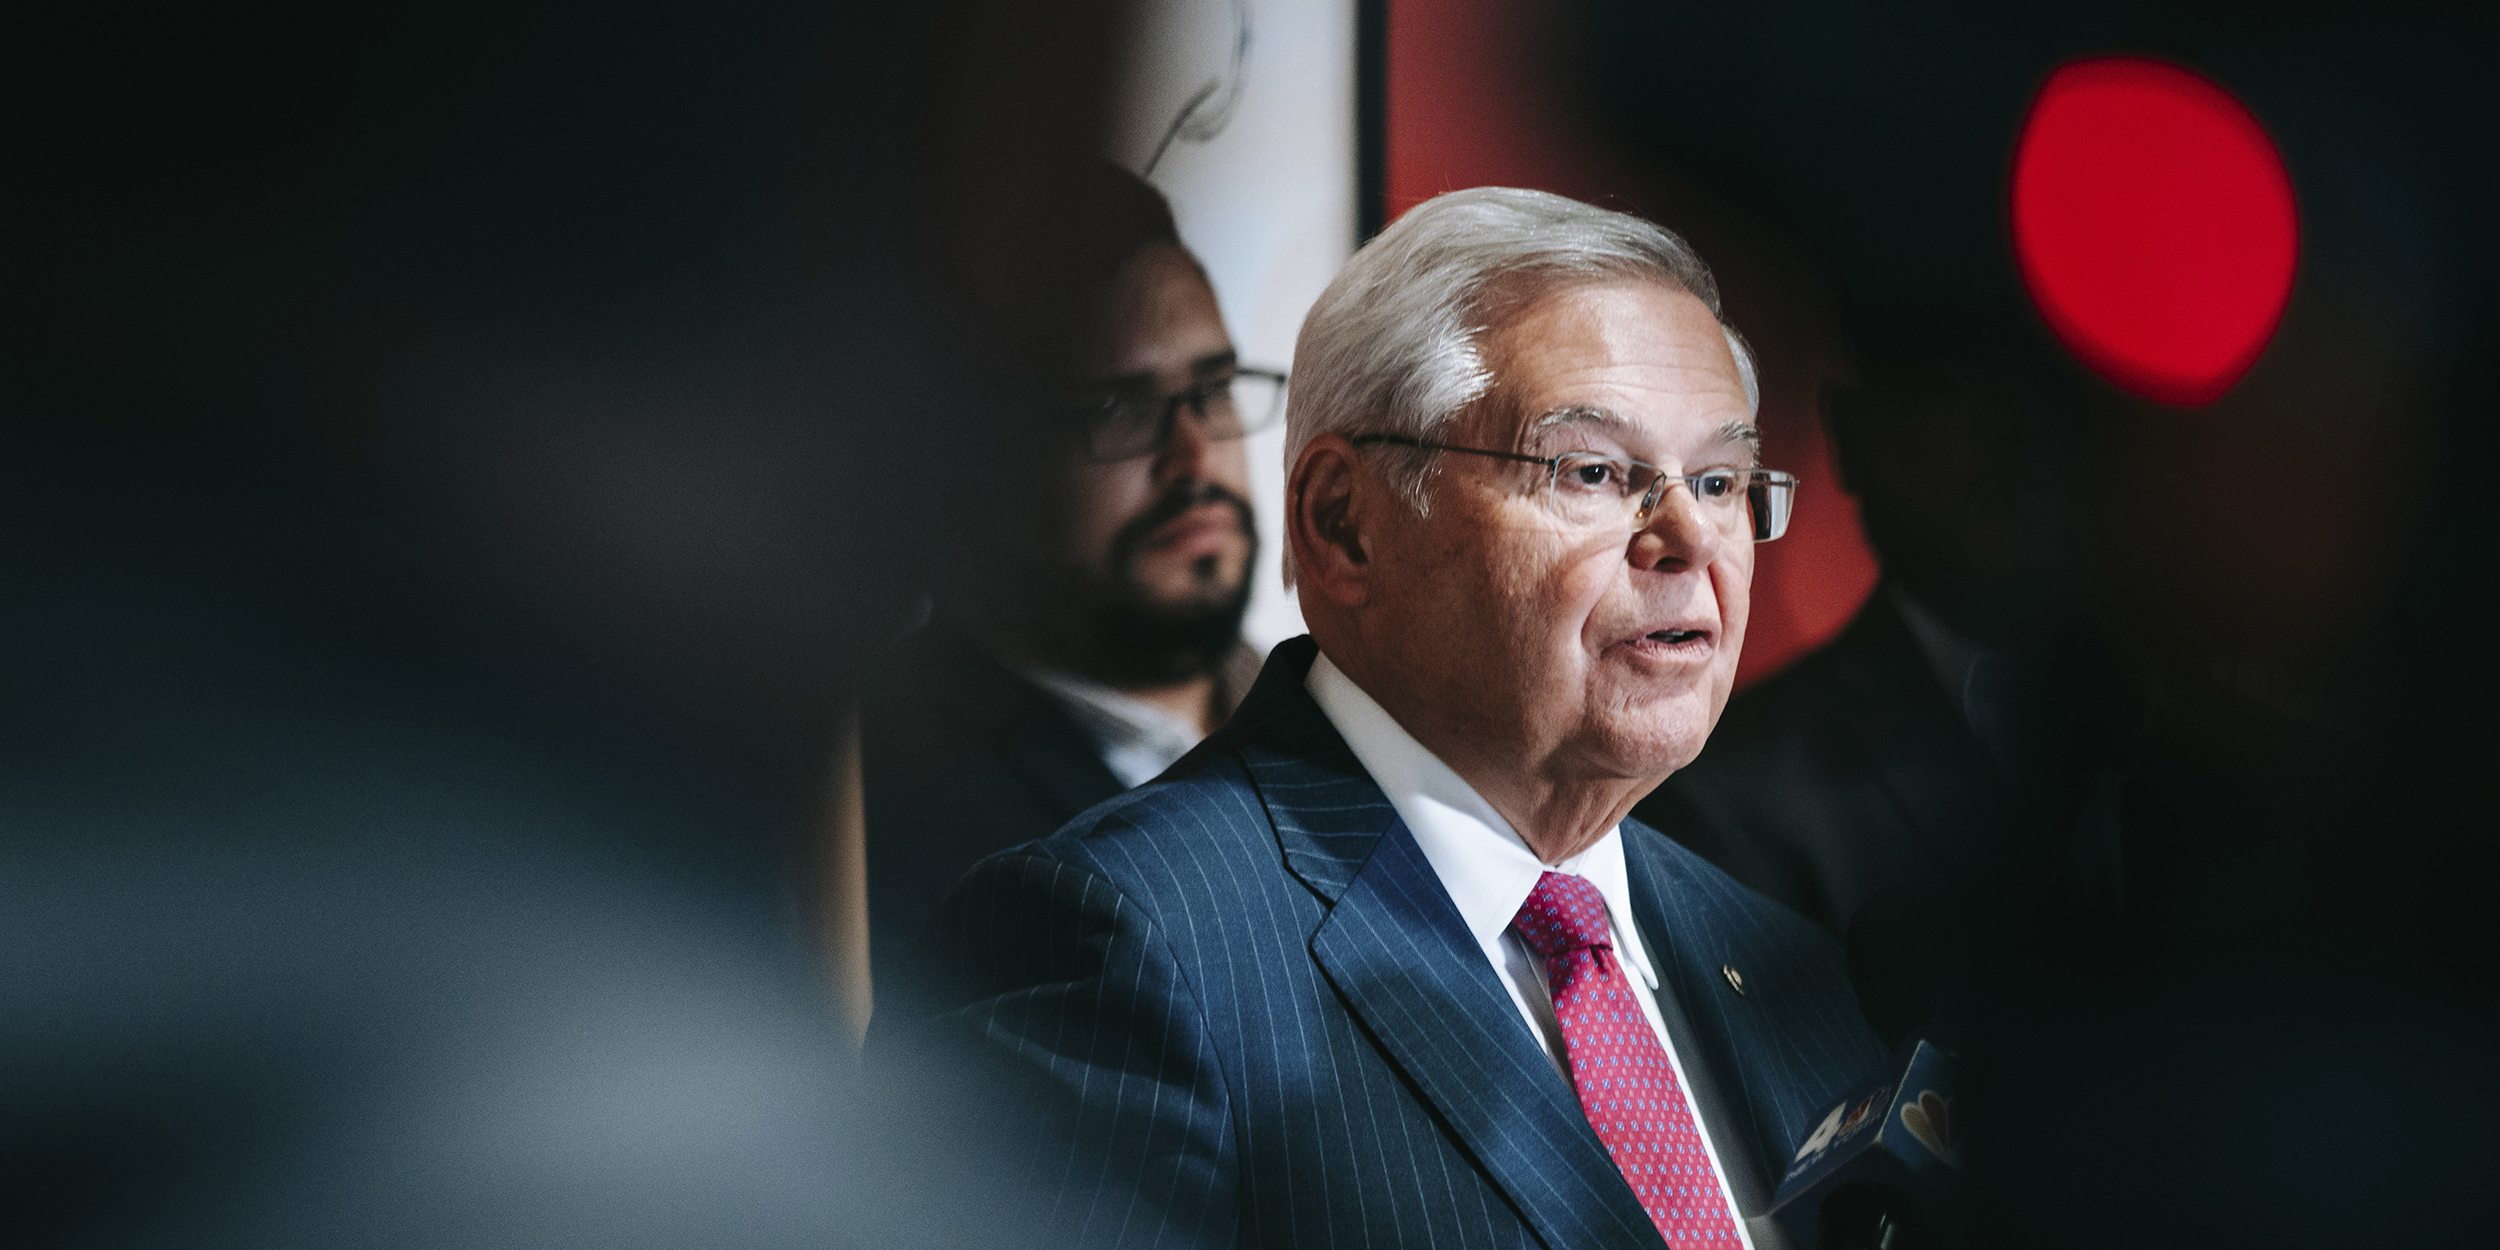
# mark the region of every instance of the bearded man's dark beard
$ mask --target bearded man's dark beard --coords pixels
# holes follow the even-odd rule
[[[1076,648],[1086,657],[1089,674],[1114,687],[1168,685],[1219,672],[1238,641],[1251,590],[1250,570],[1255,566],[1258,539],[1249,502],[1217,483],[1180,483],[1117,532],[1111,545],[1110,576],[1106,583],[1088,579],[1068,624],[1085,636]],[[1192,508],[1215,502],[1232,508],[1248,549],[1237,584],[1227,588],[1212,584],[1218,559],[1205,556],[1204,592],[1181,602],[1156,602],[1135,572],[1138,555],[1155,530]]]

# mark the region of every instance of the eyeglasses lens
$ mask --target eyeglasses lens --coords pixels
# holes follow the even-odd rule
[[[1093,460],[1107,462],[1132,458],[1152,452],[1159,440],[1163,404],[1159,401],[1145,401],[1129,398],[1107,398],[1088,408],[1084,425],[1087,454]]]
[[[1701,512],[1732,533],[1749,527],[1756,542],[1772,540],[1784,534],[1793,497],[1794,479],[1782,474],[1756,470],[1726,470],[1681,477],[1668,477],[1646,464],[1591,454],[1561,456],[1549,480],[1548,500],[1552,509],[1565,523],[1581,529],[1638,529],[1649,523],[1671,489],[1686,487]]]
[[[1263,372],[1245,372],[1231,379],[1223,400],[1231,412],[1231,438],[1260,433],[1273,427],[1284,414],[1286,393],[1285,380],[1280,376]],[[1212,432],[1214,415],[1211,407],[1209,417]]]
[[[1787,527],[1794,502],[1796,479],[1787,475],[1757,472],[1747,494],[1755,541],[1766,542],[1782,537]]]
[[[1084,425],[1088,457],[1107,463],[1155,453],[1169,434],[1169,424],[1185,408],[1201,422],[1204,437],[1220,442],[1269,429],[1283,412],[1284,385],[1281,377],[1263,374],[1244,374],[1169,397],[1105,396],[1088,409]]]

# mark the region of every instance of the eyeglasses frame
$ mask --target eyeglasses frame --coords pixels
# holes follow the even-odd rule
[[[1554,489],[1562,461],[1568,456],[1589,453],[1566,453],[1560,456],[1542,457],[1520,453],[1451,445],[1389,433],[1367,433],[1348,440],[1358,447],[1384,443],[1428,451],[1462,453],[1542,466],[1548,471],[1547,489]],[[1633,533],[1649,526],[1670,482],[1680,482],[1699,499],[1697,481],[1725,470],[1685,475],[1668,474],[1656,465],[1626,457],[1623,462],[1649,470],[1655,475],[1636,512]],[[1753,490],[1784,489],[1793,492],[1801,479],[1783,471],[1751,468],[1741,471],[1754,475],[1754,481],[1747,488],[1749,509],[1752,514],[1754,543],[1773,541],[1785,533],[1785,524],[1777,534],[1766,533],[1770,524],[1765,509],[1754,508],[1750,495]]]
[[[1206,419],[1205,405],[1211,388],[1218,383],[1228,386],[1244,377],[1264,379],[1275,384],[1280,396],[1289,386],[1290,376],[1288,372],[1236,365],[1225,377],[1201,382],[1187,389],[1156,399],[1165,406],[1156,422],[1154,438],[1143,450],[1120,456],[1103,457],[1092,452],[1090,430],[1087,435],[1086,459],[1094,463],[1110,464],[1157,454],[1170,442],[1178,412],[1184,404],[1192,408],[1202,422]],[[1212,440],[1222,441],[1249,436],[1271,427],[1283,410],[1280,403],[1258,426],[1245,423],[1239,433]]]

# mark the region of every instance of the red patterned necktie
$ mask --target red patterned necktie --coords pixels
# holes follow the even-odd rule
[[[1662,1236],[1677,1250],[1733,1250],[1741,1245],[1732,1211],[1664,1047],[1633,994],[1614,953],[1603,896],[1593,884],[1578,876],[1545,872],[1513,921],[1517,932],[1544,961],[1571,1077],[1588,1120]]]

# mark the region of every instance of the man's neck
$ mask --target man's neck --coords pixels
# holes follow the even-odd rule
[[[1426,749],[1456,773],[1501,815],[1543,864],[1560,864],[1594,845],[1664,778],[1635,779],[1593,774],[1568,766],[1554,753],[1539,759],[1534,751],[1510,752],[1461,726],[1442,723],[1393,680],[1333,655],[1329,658]]]
[[[1492,767],[1490,760],[1462,760],[1419,734],[1418,739],[1478,791],[1510,824],[1542,862],[1552,866],[1583,852],[1620,824],[1637,802],[1656,786],[1656,782],[1607,777],[1548,777]]]
[[[1216,725],[1215,710],[1215,678],[1203,675],[1174,684],[1145,687],[1114,686],[1124,695],[1162,711],[1181,723],[1195,727],[1200,734],[1212,733]]]
[[[1031,665],[1053,668],[1079,676],[1153,708],[1204,734],[1212,733],[1222,719],[1216,705],[1217,679],[1214,673],[1201,673],[1167,683],[1144,684],[1101,671],[1101,665],[1087,663],[1085,655],[1071,654],[1071,648],[1048,645],[1038,630],[967,629],[984,649],[1012,666]]]

